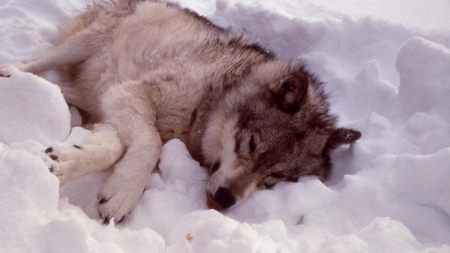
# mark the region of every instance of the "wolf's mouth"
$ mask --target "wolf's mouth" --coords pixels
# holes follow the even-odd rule
[[[218,205],[213,199],[212,197],[208,195],[206,202],[206,204],[208,208],[209,209],[213,209],[217,211],[221,211],[223,208]]]

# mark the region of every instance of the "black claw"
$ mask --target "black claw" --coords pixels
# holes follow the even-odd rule
[[[77,145],[73,145],[75,148],[80,149],[81,149],[81,147]]]
[[[124,216],[118,221],[114,223],[118,224],[120,223],[124,220],[125,216]]]
[[[109,202],[109,198],[103,197],[99,195],[97,195],[97,198],[98,204],[102,204],[107,202],[108,200]]]
[[[53,148],[51,147],[50,147],[46,149],[45,152],[46,153],[52,153],[53,152]]]
[[[53,167],[50,167],[48,168],[50,172],[51,173],[55,172],[54,171]]]
[[[103,223],[107,225],[111,222],[110,221],[111,217],[109,215],[103,218]]]
[[[52,154],[48,156],[50,157],[50,158],[55,161],[58,161],[59,157],[58,159],[58,156]]]
[[[108,225],[109,225],[112,218],[111,215],[107,215],[104,217],[101,216],[103,215],[99,215],[103,218],[102,219],[103,224]],[[125,216],[123,216],[120,220],[116,222],[116,221],[113,223],[118,224],[124,221]]]

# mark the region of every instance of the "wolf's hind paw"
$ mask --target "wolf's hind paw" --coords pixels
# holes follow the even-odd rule
[[[11,73],[9,69],[9,64],[2,64],[4,65],[0,65],[0,77],[11,77]]]

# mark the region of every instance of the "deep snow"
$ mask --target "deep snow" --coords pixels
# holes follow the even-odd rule
[[[280,183],[270,190],[256,192],[243,204],[222,213],[206,209],[204,192],[205,176],[197,162],[193,161],[181,141],[173,140],[165,145],[161,157],[160,172],[152,174],[142,199],[122,224],[101,225],[95,207],[96,193],[109,172],[88,175],[60,189],[56,178],[48,172],[42,151],[50,145],[66,145],[80,142],[91,133],[80,127],[80,117],[75,109],[66,105],[58,87],[39,77],[13,69],[12,78],[0,78],[0,252],[331,252],[450,252],[450,15],[450,4],[447,0],[343,1],[321,0],[317,1],[207,0],[195,1],[179,0],[180,4],[200,12],[219,25],[245,28],[259,37],[263,44],[283,57],[304,59],[311,70],[326,82],[332,109],[340,118],[340,124],[360,130],[364,135],[356,144],[338,149],[333,155],[334,171],[330,179],[324,184],[314,177],[301,178],[298,183]],[[15,62],[52,49],[49,41],[56,32],[58,26],[85,5],[85,0],[68,1],[56,0],[0,0],[0,64]],[[48,71],[43,76],[50,81],[59,79],[58,72]]]

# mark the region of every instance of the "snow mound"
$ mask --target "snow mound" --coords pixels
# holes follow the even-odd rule
[[[112,226],[104,226],[94,220],[89,219],[81,209],[68,203],[67,198],[61,197],[58,180],[48,170],[43,151],[46,147],[53,145],[65,145],[82,141],[91,132],[80,128],[73,128],[70,136],[72,115],[72,125],[80,125],[80,120],[76,110],[71,109],[71,114],[58,86],[32,74],[22,72],[11,66],[11,78],[0,78],[0,138],[0,198],[3,203],[0,208],[0,214],[4,218],[0,231],[2,235],[0,252],[162,252],[165,247],[164,240],[151,229],[142,229],[138,232],[125,229],[120,230]],[[12,31],[6,39],[28,43],[28,35],[16,37]],[[22,10],[8,14],[17,17],[27,17],[27,11]],[[21,52],[17,48],[22,47],[22,43],[16,43],[17,49],[9,43],[12,49]],[[21,56],[19,52],[14,60]],[[2,57],[6,57],[2,50]]]
[[[396,65],[401,78],[399,92],[400,103],[405,111],[412,113],[419,111],[437,113],[444,117],[450,118],[450,49],[440,44],[418,37],[414,37],[405,42],[398,54]]]
[[[53,142],[58,141],[63,141],[68,135],[70,131],[70,114],[66,103],[58,86],[51,83],[30,73],[25,73],[21,72],[15,68],[11,66],[12,74],[11,78],[2,78],[0,82],[0,123],[0,139],[3,143],[10,144],[14,142],[20,142],[28,140],[33,140],[44,145],[49,145]]]

